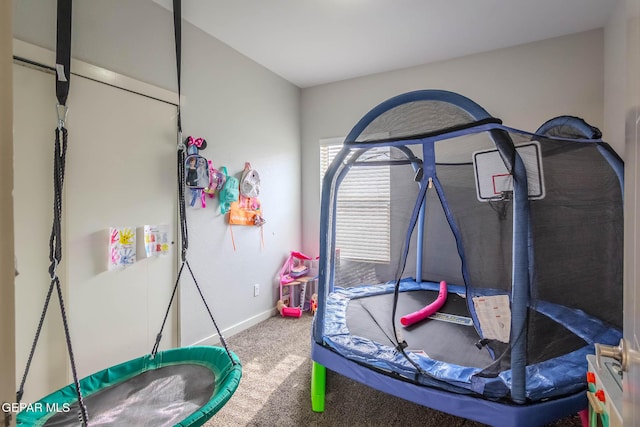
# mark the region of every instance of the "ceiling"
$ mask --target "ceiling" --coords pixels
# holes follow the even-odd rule
[[[603,27],[616,0],[186,0],[182,6],[183,18],[248,57],[301,88],[428,63]],[[152,0],[171,10],[172,0]]]

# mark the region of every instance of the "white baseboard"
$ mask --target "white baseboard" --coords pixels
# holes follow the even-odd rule
[[[221,331],[221,332],[226,339],[264,321],[273,316],[278,312],[275,308],[263,312],[257,315],[231,326]],[[216,345],[220,344],[220,340],[218,334],[216,333],[191,344],[191,346],[204,345]]]

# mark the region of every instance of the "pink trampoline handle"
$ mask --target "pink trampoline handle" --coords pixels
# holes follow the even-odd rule
[[[422,320],[430,316],[435,313],[438,309],[442,307],[446,301],[447,297],[447,285],[445,281],[440,281],[440,290],[438,296],[435,301],[421,309],[417,311],[401,317],[400,321],[403,326],[409,326]]]

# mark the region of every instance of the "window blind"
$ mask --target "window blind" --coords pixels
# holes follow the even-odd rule
[[[336,248],[340,249],[341,258],[365,262],[388,263],[390,259],[390,167],[386,166],[353,166],[339,187],[336,211]],[[322,180],[328,167],[342,147],[342,139],[333,138],[329,140],[321,140],[320,149],[320,181],[322,186]],[[388,146],[376,150],[377,154],[383,152],[388,153]]]

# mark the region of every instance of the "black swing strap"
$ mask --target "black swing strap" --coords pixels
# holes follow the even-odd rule
[[[24,374],[16,395],[17,402],[21,401],[24,391],[24,386],[41,332],[54,288],[59,300],[67,347],[80,410],[80,416],[83,426],[88,425],[88,415],[81,391],[71,342],[68,321],[60,281],[57,275],[57,269],[62,260],[61,226],[62,222],[62,203],[64,176],[68,141],[68,134],[65,124],[68,109],[66,104],[69,91],[71,52],[71,34],[72,0],[57,0],[56,77],[56,88],[58,124],[55,130],[54,161],[54,194],[53,221],[49,244],[50,253],[49,257],[50,261],[49,272],[51,280],[33,343],[28,358]]]
[[[163,331],[180,282],[180,278],[186,264],[188,270],[217,333],[219,338],[233,365],[238,364],[232,356],[225,339],[218,326],[209,307],[187,259],[187,252],[189,243],[188,238],[188,227],[186,215],[184,188],[185,184],[185,170],[186,148],[182,139],[181,112],[180,106],[181,84],[181,37],[182,29],[181,25],[182,21],[181,14],[181,0],[173,0],[174,31],[175,43],[178,96],[178,110],[177,114],[178,136],[177,176],[178,192],[179,215],[181,238],[181,255],[182,263],[177,276],[169,303],[159,332],[157,335],[151,354],[154,358],[157,353],[162,336]]]
[[[181,12],[181,0],[173,0],[174,33],[175,42],[176,64],[177,74],[178,96],[177,126],[179,134],[182,134],[181,115],[180,107],[181,79],[181,25],[182,21]],[[182,143],[181,139],[179,139],[179,143]]]
[[[181,14],[181,0],[173,0],[174,33],[176,62],[177,80],[178,95],[177,118],[178,174],[179,215],[181,238],[181,258],[183,262],[186,260],[186,255],[189,244],[188,237],[188,231],[184,199],[184,176],[185,178],[184,164],[186,157],[186,148],[183,142],[182,135],[181,112],[181,39],[182,28],[181,25],[182,21]]]
[[[408,356],[405,350],[407,344],[403,337],[398,333],[395,320],[397,313],[397,308],[399,296],[400,283],[406,266],[411,238],[419,217],[419,212],[425,201],[427,191],[431,183],[424,174],[420,182],[420,187],[411,217],[410,216],[409,225],[405,239],[401,257],[396,273],[393,302],[392,315],[391,319],[393,334],[395,338],[396,350],[404,356],[406,360],[416,368],[416,379],[419,374],[430,376],[427,372],[422,369],[413,359]]]
[[[59,106],[65,106],[69,90],[70,75],[71,45],[71,30],[72,0],[58,0],[57,5],[57,27],[56,50],[56,94]]]

